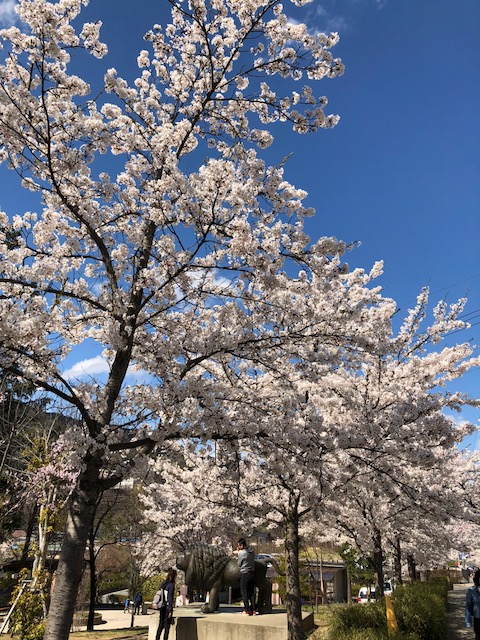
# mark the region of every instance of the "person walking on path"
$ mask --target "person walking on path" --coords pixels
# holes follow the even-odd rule
[[[160,588],[164,592],[163,603],[160,609],[159,625],[156,634],[156,640],[159,640],[162,632],[164,630],[163,640],[168,640],[171,625],[173,624],[173,614],[174,600],[175,582],[177,574],[176,570],[170,569],[167,574],[166,580],[162,584]]]
[[[465,610],[465,619],[466,627],[469,628],[473,627],[475,634],[475,640],[480,640],[480,569],[477,569],[474,574],[473,579],[474,585],[467,590]]]
[[[240,589],[244,605],[244,609],[243,614],[250,615],[256,614],[255,603],[255,554],[252,548],[248,547],[245,538],[240,538],[237,545],[238,555],[238,565],[240,569]]]

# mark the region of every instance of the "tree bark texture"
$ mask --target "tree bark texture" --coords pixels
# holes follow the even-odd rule
[[[89,609],[87,623],[87,631],[94,631],[94,625],[95,604],[96,592],[96,559],[94,543],[95,545],[95,535],[92,527],[89,532],[88,543],[88,553],[89,575],[90,586],[89,605]]]
[[[298,510],[299,502],[299,498],[293,494],[290,494],[289,505],[286,520],[286,538],[285,542],[286,550],[286,573],[287,591],[286,595],[287,625],[288,629],[287,636],[288,640],[304,640],[305,637],[302,620],[301,597],[299,567],[299,515]]]
[[[417,580],[417,573],[415,560],[412,554],[408,554],[407,557],[408,574],[410,579],[412,582]]]
[[[381,533],[378,529],[375,529],[374,534],[374,549],[372,558],[372,562],[375,580],[376,599],[378,599],[384,596],[384,585],[383,562],[384,558]]]
[[[398,535],[395,541],[394,554],[394,573],[396,584],[400,585],[404,584],[403,583],[401,568],[401,544],[400,539]]]
[[[99,490],[98,484],[99,468],[99,463],[91,458],[79,480],[78,487],[73,493],[70,501],[64,537],[58,567],[54,577],[54,584],[49,612],[45,631],[44,640],[67,640],[71,629],[78,590],[80,584],[85,558],[85,551],[89,532],[92,527]]]
[[[351,603],[352,601],[352,589],[351,576],[351,572],[349,567],[347,563],[346,567],[347,597],[347,603]]]
[[[29,509],[28,514],[28,523],[26,529],[26,534],[25,541],[23,547],[21,556],[20,561],[22,567],[26,567],[28,563],[28,560],[33,532],[37,521],[38,506],[36,501],[33,506]]]

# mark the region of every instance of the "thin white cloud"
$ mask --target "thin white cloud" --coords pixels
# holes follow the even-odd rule
[[[345,17],[340,15],[331,15],[326,21],[326,25],[325,32],[329,33],[331,32],[344,33],[350,29],[349,23]]]
[[[63,374],[63,378],[68,381],[77,381],[86,378],[95,378],[100,375],[107,374],[110,372],[110,364],[103,356],[99,355],[94,357],[85,359],[78,362],[68,369]],[[133,378],[138,382],[148,379],[148,375],[145,371],[132,364],[127,368],[127,377]]]
[[[338,32],[340,35],[355,28],[355,24],[350,21],[351,17],[347,18],[348,12],[348,6],[344,8],[344,12],[339,12],[338,2],[334,0],[323,0],[322,3],[315,4],[310,7],[307,21],[308,25],[313,23],[319,26],[317,30],[327,33],[332,32]],[[349,0],[350,3],[356,5],[361,8],[366,9],[373,6],[380,10],[387,6],[388,0]]]
[[[325,4],[318,4],[309,9],[309,14],[306,21],[308,25],[315,24],[315,31],[326,33],[337,32],[341,34],[349,30],[349,24],[344,16],[336,13],[334,5],[328,6]]]
[[[98,374],[109,373],[110,368],[107,360],[101,356],[97,356],[80,361],[64,372],[63,377],[67,380],[73,380],[86,377],[86,376],[93,377]]]
[[[10,26],[16,22],[18,18],[15,8],[17,4],[16,0],[0,0],[0,25],[3,27]]]

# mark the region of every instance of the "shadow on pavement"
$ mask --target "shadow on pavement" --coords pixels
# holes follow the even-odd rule
[[[455,584],[453,590],[449,592],[448,596],[447,617],[447,631],[446,640],[474,640],[474,634],[473,629],[467,629],[465,626],[465,609],[466,591],[473,583],[468,584]]]

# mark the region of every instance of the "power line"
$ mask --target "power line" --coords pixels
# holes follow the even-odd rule
[[[442,291],[444,291],[463,283],[469,281],[478,277],[480,277],[480,273],[473,275],[466,278],[462,280],[442,288],[436,290],[430,293],[433,295]]]
[[[479,316],[480,314],[480,308],[478,309],[476,309],[464,314],[460,315],[459,318],[460,319],[468,318],[468,316],[473,316],[469,319],[472,319]]]
[[[480,273],[476,273],[478,274],[473,275],[451,284],[429,292],[429,296],[432,296],[443,291],[447,291],[452,288],[469,281],[474,279],[480,277]],[[399,310],[400,309],[407,304],[417,300],[412,298],[398,306]]]

